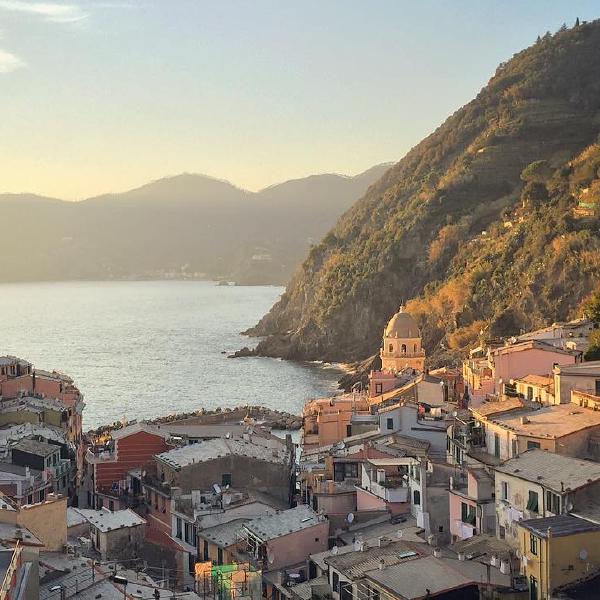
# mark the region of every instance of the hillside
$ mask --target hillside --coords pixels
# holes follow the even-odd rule
[[[314,241],[319,240],[335,222],[389,166],[381,165],[355,177],[336,175],[317,175],[276,185],[257,193],[242,190],[227,182],[200,175],[188,174],[162,179],[124,193],[104,195],[79,202],[67,202],[38,196],[13,194],[0,195],[3,230],[3,252],[0,261],[0,282],[45,280],[186,277],[223,278],[245,284],[285,284]]]
[[[249,334],[269,336],[258,344],[257,353],[291,358],[353,361],[376,353],[385,323],[403,301],[419,319],[433,364],[443,358],[454,358],[480,335],[508,335],[578,314],[580,304],[600,280],[599,222],[593,209],[587,217],[575,213],[583,193],[593,195],[599,184],[600,152],[595,144],[600,128],[600,21],[548,35],[501,66],[475,99],[456,112],[375,183],[310,253],[280,300]]]

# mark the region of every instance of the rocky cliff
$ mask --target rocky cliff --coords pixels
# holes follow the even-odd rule
[[[510,334],[577,314],[581,301],[597,283],[600,272],[599,223],[593,210],[586,217],[576,214],[583,192],[596,184],[600,162],[596,141],[600,127],[600,21],[547,35],[500,67],[483,90],[389,170],[339,221],[309,255],[288,286],[282,298],[249,334],[268,336],[258,344],[257,353],[299,359],[358,360],[373,354],[378,348],[383,327],[401,303],[406,302],[423,327],[427,351],[439,359],[474,342],[481,333]]]

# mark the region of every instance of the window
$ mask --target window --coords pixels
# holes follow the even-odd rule
[[[222,473],[222,487],[232,486],[232,475],[228,473],[224,473],[223,475]]]
[[[190,575],[194,575],[195,573],[195,557],[191,552],[188,556],[188,571]]]
[[[218,565],[222,565],[223,563],[223,550],[222,548],[218,548],[217,555],[217,559]]]
[[[334,464],[334,481],[343,481],[347,478],[358,478],[358,463],[343,463],[339,462]]]
[[[388,351],[389,353],[393,353],[394,350],[393,345],[394,344],[389,344]]]
[[[394,422],[393,418],[387,418],[386,420],[386,424],[387,430],[392,430],[394,427]]]
[[[546,509],[550,512],[556,514],[554,515],[559,515],[561,512],[561,497],[557,494],[547,490],[546,495]]]
[[[176,537],[180,539],[182,539],[182,519],[178,517],[176,519]]]
[[[527,450],[534,449],[540,449],[541,447],[539,442],[529,441],[527,441]]]
[[[529,589],[529,600],[538,600],[538,584],[537,580],[534,576],[530,576]]]
[[[406,344],[402,344],[401,347],[401,352],[402,354],[406,354],[407,350],[407,348]]]
[[[462,502],[461,505],[461,521],[468,524],[475,525],[476,521],[476,516],[475,507],[466,503]]]
[[[495,433],[497,434],[494,434],[494,455],[496,458],[500,458],[500,441],[499,434]]]
[[[538,554],[538,539],[534,534],[530,533],[530,550],[531,554],[536,555]]]
[[[415,490],[413,493],[413,504],[416,505],[420,505],[420,492],[419,490]]]
[[[209,559],[209,544],[207,540],[204,540],[203,545],[203,557],[204,561],[208,561]]]
[[[115,501],[111,500],[109,502],[109,509],[111,512],[114,511],[114,502]]]
[[[518,444],[517,440],[512,440],[511,445],[512,451],[511,456],[514,457],[518,456]]]
[[[33,495],[31,494],[28,495],[27,503],[29,504],[33,504]],[[88,493],[89,495],[89,492]]]
[[[527,399],[532,402],[534,393],[533,387],[529,386],[527,388]]]
[[[538,497],[538,493],[530,490],[529,493],[527,506],[526,507],[529,511],[537,513],[539,512],[538,509],[539,504]]]
[[[339,577],[338,573],[334,571],[333,573],[332,582],[332,587],[333,591],[339,593]]]
[[[186,543],[191,543],[191,526],[188,522],[184,522],[184,538]]]
[[[501,499],[504,500],[508,500],[509,495],[508,486],[508,482],[504,481],[501,481]]]
[[[375,386],[375,390],[376,394],[380,394],[383,393],[382,387],[383,389],[383,384],[381,383],[376,383]]]
[[[596,379],[598,380],[595,380],[595,395],[600,395],[600,379]]]
[[[340,589],[340,596],[341,600],[352,600],[353,596],[352,588],[352,584],[350,583],[345,582],[341,584]]]

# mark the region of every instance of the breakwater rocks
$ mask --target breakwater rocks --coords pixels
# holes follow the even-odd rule
[[[302,416],[260,406],[239,406],[232,408],[224,408],[218,407],[212,410],[201,409],[193,412],[172,414],[147,421],[158,425],[166,423],[186,425],[200,425],[237,423],[247,418],[252,419],[272,429],[287,430],[299,430],[302,426]],[[88,434],[94,437],[99,437],[128,425],[135,424],[135,420],[125,423],[118,422],[108,425],[102,426],[94,430],[89,431]]]

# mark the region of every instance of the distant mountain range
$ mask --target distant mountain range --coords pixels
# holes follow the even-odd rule
[[[2,228],[2,252],[0,256],[0,282],[94,279],[166,278],[195,277],[236,281],[241,284],[284,284],[313,244],[317,243],[343,213],[388,169],[390,165],[378,165],[354,177],[331,174],[316,175],[275,185],[256,193],[240,189],[227,182],[196,174],[184,174],[159,180],[123,193],[103,195],[78,202],[71,202],[28,194],[0,194],[0,209]]]

